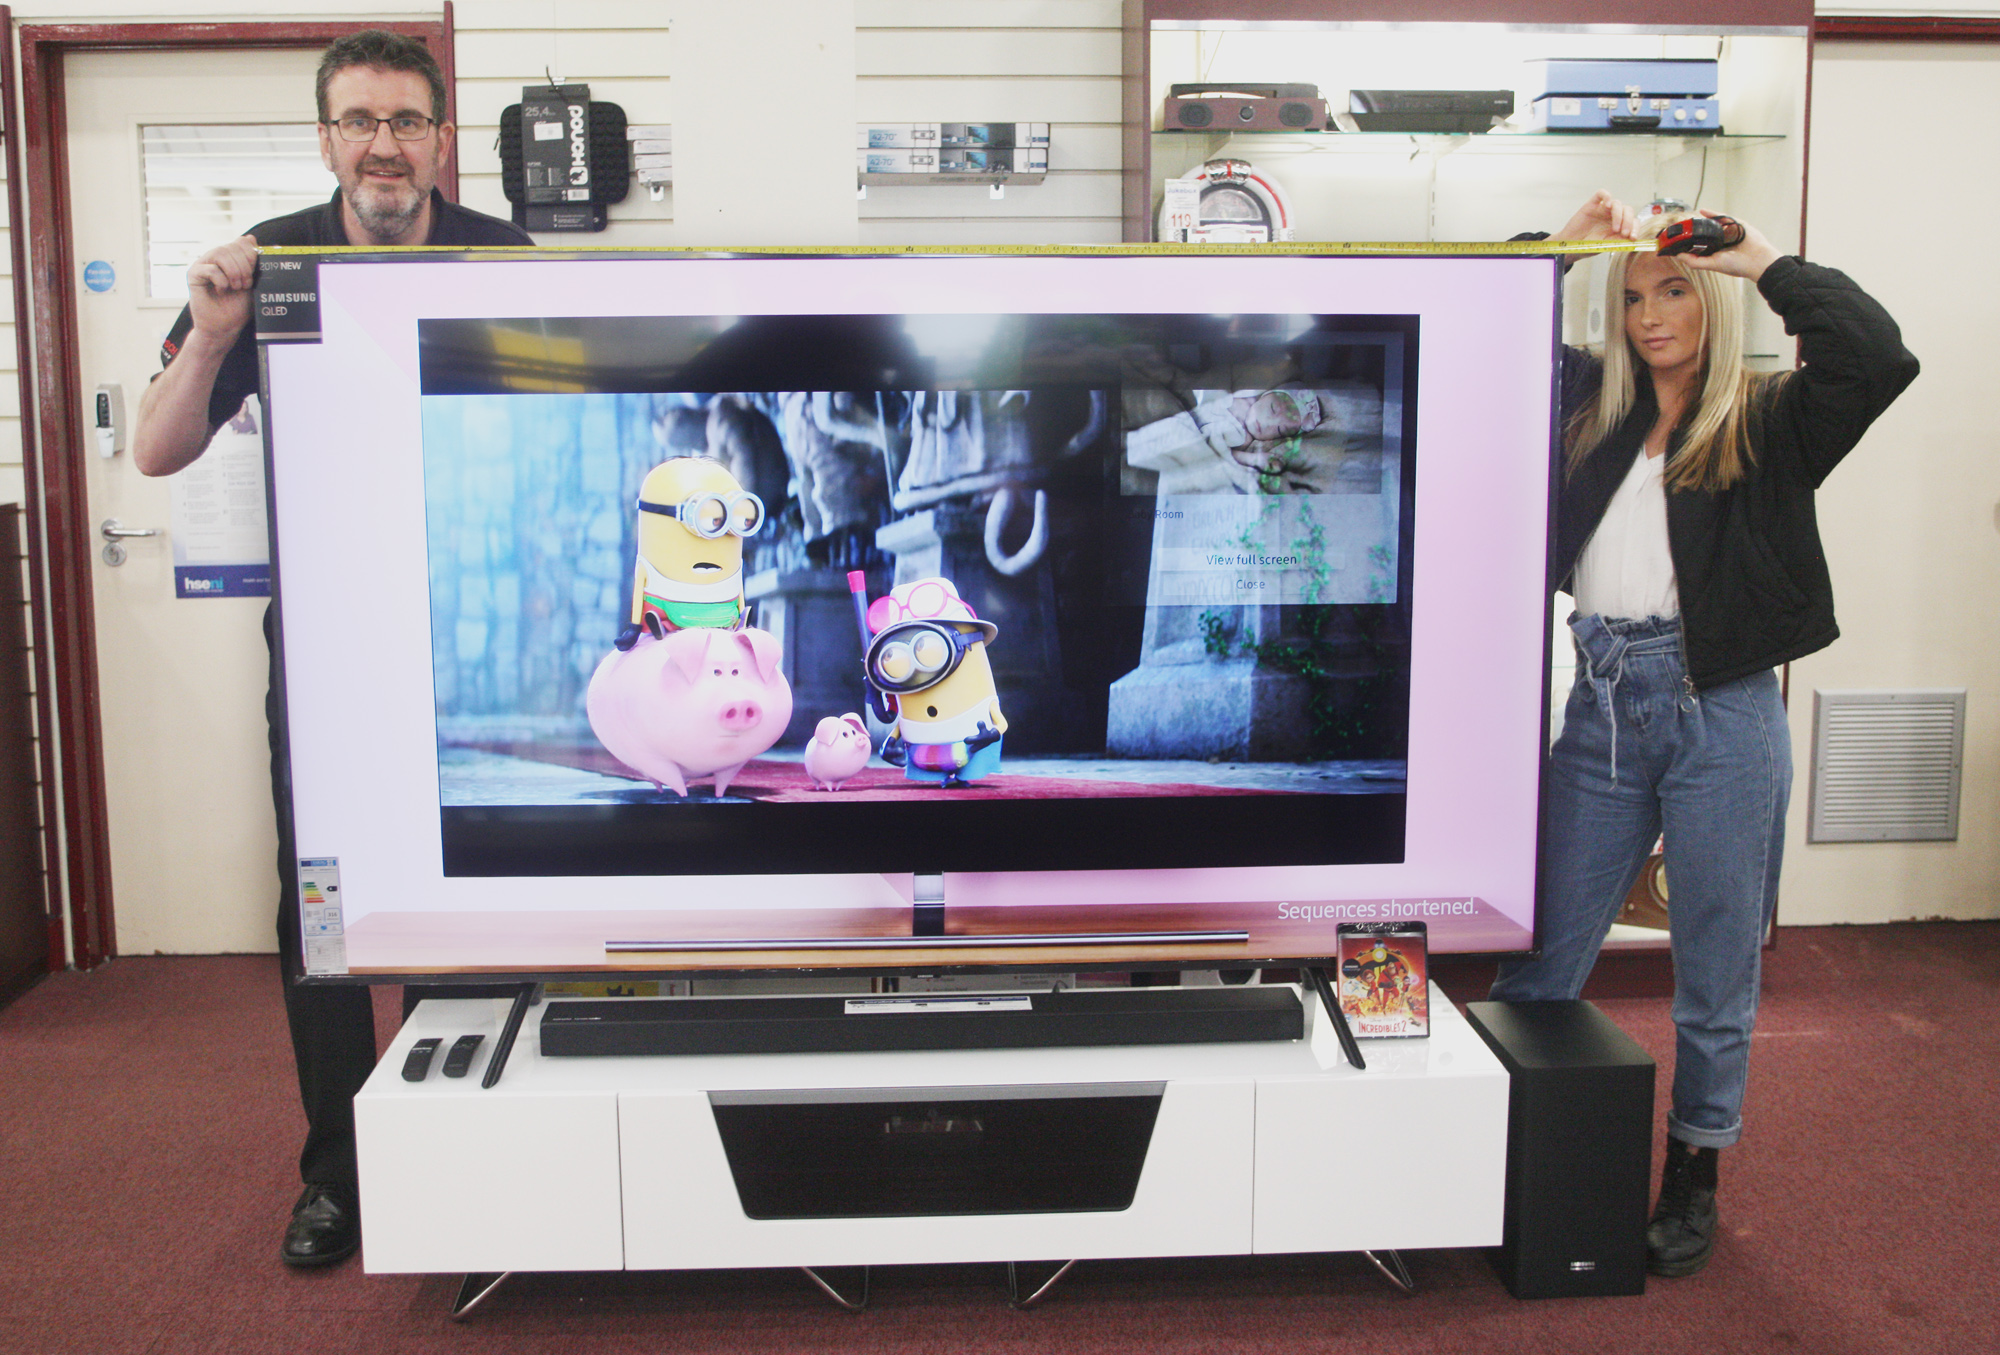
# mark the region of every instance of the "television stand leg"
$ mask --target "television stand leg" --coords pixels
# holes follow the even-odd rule
[[[1018,1310],[1024,1310],[1036,1306],[1065,1274],[1075,1265],[1077,1261],[1073,1259],[1063,1263],[1042,1284],[1026,1297],[1022,1297],[1017,1272],[1017,1263],[1011,1261],[1007,1263],[1009,1305]]]
[[[822,1291],[842,1308],[850,1312],[862,1312],[866,1307],[869,1295],[870,1268],[866,1266],[859,1267],[861,1284],[859,1298],[851,1300],[838,1291],[811,1267],[800,1266],[801,1271]]]
[[[1406,1266],[1396,1250],[1385,1250],[1379,1253],[1364,1250],[1363,1254],[1390,1283],[1406,1294],[1415,1293],[1415,1285]]]
[[[464,1321],[468,1314],[509,1278],[512,1272],[496,1273],[469,1273],[464,1276],[451,1308],[450,1317],[452,1321]]]

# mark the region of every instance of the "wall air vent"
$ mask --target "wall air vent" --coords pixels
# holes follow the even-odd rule
[[[1813,843],[1957,840],[1966,696],[1964,688],[1895,691],[1816,691],[1808,841]]]

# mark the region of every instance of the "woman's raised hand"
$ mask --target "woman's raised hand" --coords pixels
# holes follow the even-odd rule
[[[1778,258],[1780,253],[1762,233],[1749,223],[1736,220],[1744,233],[1744,239],[1735,246],[1702,256],[1689,253],[1677,256],[1687,268],[1710,270],[1757,281],[1769,265]],[[1702,215],[1709,218],[1720,215],[1703,209]]]

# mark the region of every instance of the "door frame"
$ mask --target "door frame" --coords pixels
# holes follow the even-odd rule
[[[1930,41],[1945,42],[2000,42],[2000,19],[1895,14],[1891,15],[1849,15],[1817,17],[1813,26],[1814,38],[1824,40]]]
[[[28,558],[24,592],[28,601],[27,634],[36,764],[41,897],[47,937],[43,971],[60,970],[65,952],[63,914],[57,882],[58,849],[53,800],[47,789],[56,783],[54,740],[44,735],[52,726],[52,701],[39,659],[49,651],[45,610],[40,604],[43,576],[37,542],[40,534],[37,489],[24,469],[23,544]],[[28,289],[20,281],[30,276],[26,232],[17,227],[25,218],[22,206],[22,162],[20,136],[13,134],[19,85],[15,48],[8,39],[0,42],[0,114],[7,122],[3,143],[8,221],[16,227],[9,230],[10,276],[13,280],[12,313],[15,327],[18,424],[24,460],[35,440],[34,371],[30,357],[31,311]],[[11,5],[0,5],[0,37],[10,37],[14,30]]]
[[[95,552],[84,474],[84,391],[80,367],[64,85],[67,55],[74,52],[323,47],[341,36],[373,28],[401,33],[426,43],[444,70],[448,119],[456,122],[453,5],[445,0],[438,20],[181,23],[27,24],[19,26],[21,136],[8,138],[8,179],[16,284],[17,329],[22,379],[22,447],[30,577],[45,584],[45,604],[34,609],[44,858],[53,937],[61,935],[57,899],[68,901],[70,964],[91,969],[117,954],[91,567]],[[440,173],[439,189],[456,199],[456,157]],[[52,947],[50,968],[62,968],[61,946]],[[20,323],[24,291],[30,314]],[[18,141],[24,164],[12,163]]]

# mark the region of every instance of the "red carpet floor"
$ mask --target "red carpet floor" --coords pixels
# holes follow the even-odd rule
[[[1706,1272],[1623,1299],[1516,1302],[1477,1252],[1409,1252],[1418,1295],[1393,1293],[1357,1255],[1080,1263],[1035,1311],[1009,1310],[1000,1266],[895,1267],[875,1271],[870,1311],[847,1315],[790,1270],[516,1276],[462,1325],[445,1317],[459,1277],[368,1276],[357,1262],[326,1272],[288,1272],[274,1259],[302,1132],[271,957],[125,958],[89,974],[55,974],[0,1012],[0,1352],[164,1355],[168,1352],[712,1352],[921,1355],[943,1352],[1421,1352],[1425,1355],[1728,1355],[1746,1351],[1841,1355],[2000,1351],[2000,922],[1785,930],[1769,962],[1744,1144],[1723,1154],[1724,1235]],[[1663,997],[1617,997],[1599,1003],[1664,1064],[1671,1058],[1671,1029]],[[386,1038],[397,994],[382,989],[376,1005]]]

